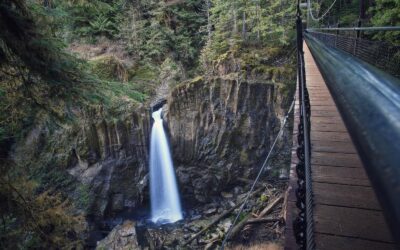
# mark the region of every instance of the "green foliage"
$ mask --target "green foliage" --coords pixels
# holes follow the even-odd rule
[[[77,189],[79,199],[77,205],[82,208],[86,210],[91,203],[91,199],[93,199],[93,195],[92,197],[90,193],[90,188],[89,186],[84,184],[80,184]]]
[[[151,80],[156,78],[159,70],[158,68],[155,68],[155,66],[150,64],[143,64],[145,65],[141,65],[136,68],[131,72],[131,76],[133,80],[139,80],[137,81],[144,80]]]
[[[85,227],[82,215],[72,215],[71,210],[72,204],[58,193],[46,191],[47,192],[37,193],[35,183],[21,177],[15,177],[11,180],[5,177],[1,177],[0,193],[0,197],[2,201],[0,208],[1,215],[0,222],[3,226],[0,229],[0,247],[3,249],[64,249],[81,248],[83,242],[79,240],[79,234],[83,233]]]
[[[114,56],[108,55],[104,56],[100,56],[92,59],[89,62],[91,66],[92,72],[94,73],[102,79],[108,80],[112,81],[113,80],[124,82],[128,81],[128,72],[124,64],[119,59]]]
[[[0,104],[0,122],[1,126],[0,143],[4,140],[15,141],[24,136],[35,124],[35,120],[45,112],[49,113],[57,119],[66,119],[68,115],[67,108],[73,101],[71,96],[79,97],[78,90],[84,83],[88,86],[94,83],[93,78],[87,74],[85,63],[71,55],[64,50],[65,46],[62,42],[52,36],[52,25],[46,25],[51,20],[44,15],[43,7],[29,1],[27,6],[25,1],[8,0],[0,2],[0,27],[2,31],[0,35],[0,55],[4,55],[0,59],[0,92],[2,96]]]
[[[69,37],[64,37],[70,40],[85,38],[93,42],[98,37],[103,36],[111,39],[115,39],[119,37],[120,31],[119,23],[122,21],[124,13],[123,9],[125,1],[121,0],[107,1],[98,0],[86,1],[87,0],[79,1],[68,1],[58,0],[50,10],[57,10],[61,13],[64,13],[64,16],[58,20],[62,25],[64,30]]]
[[[8,0],[0,3],[0,73],[0,140],[2,157],[7,154],[14,144],[25,140],[34,128],[47,130],[47,138],[40,135],[38,141],[28,151],[21,154],[27,159],[16,159],[21,162],[0,160],[0,201],[1,224],[5,226],[0,229],[0,249],[59,249],[63,248],[74,249],[82,247],[81,232],[84,227],[81,216],[73,216],[76,206],[67,201],[59,192],[68,192],[75,183],[73,179],[64,169],[68,164],[73,137],[72,133],[67,132],[71,137],[67,139],[53,132],[64,128],[66,133],[69,125],[79,119],[79,115],[96,106],[102,106],[107,114],[113,117],[123,114],[128,114],[137,103],[145,100],[148,97],[140,92],[140,87],[126,80],[127,73],[125,67],[107,80],[105,76],[97,72],[101,79],[88,71],[93,69],[64,50],[65,46],[56,36],[62,26],[58,23],[65,13],[59,9],[46,10],[41,6],[31,1],[26,6],[24,1]],[[107,23],[92,23],[93,34],[101,36],[106,34],[101,31],[109,28]],[[81,196],[78,206],[86,207],[90,200],[84,187],[78,190]],[[115,65],[117,70],[122,64],[112,60],[104,60],[96,65]],[[46,13],[52,13],[48,17]]]
[[[278,1],[212,0],[211,7],[206,5],[207,1],[188,0],[184,1],[142,0],[132,2],[123,0],[62,0],[46,1],[47,5],[43,8],[43,1],[30,0],[27,5],[21,0],[5,0],[0,3],[0,100],[0,143],[7,141],[8,149],[15,143],[26,143],[35,129],[40,133],[34,147],[24,147],[27,151],[20,154],[27,156],[16,164],[5,166],[0,177],[0,197],[4,204],[0,205],[4,230],[0,229],[1,248],[80,248],[81,217],[71,215],[74,208],[86,208],[91,202],[88,185],[81,185],[71,189],[78,183],[64,170],[71,165],[71,153],[76,145],[82,125],[95,112],[98,120],[119,119],[127,115],[142,102],[148,100],[160,82],[177,83],[198,74],[198,62],[201,55],[204,61],[229,67],[240,65],[240,74],[278,83],[286,83],[294,73],[289,65],[275,65],[275,60],[286,56],[285,50],[290,47],[293,36],[294,3]],[[123,46],[129,53],[119,56],[111,52],[98,55],[87,62],[77,59],[66,51],[67,43],[73,41],[77,43],[103,41],[104,37],[113,43]],[[78,204],[72,205],[59,192],[76,194]],[[201,75],[187,84],[206,82]],[[241,161],[246,164],[248,156],[241,153]]]
[[[140,10],[133,10],[134,13],[140,13],[132,22],[136,25],[129,32],[135,39],[131,44],[131,51],[140,56],[140,59],[148,62],[149,59],[158,63],[162,63],[168,55],[176,61],[179,61],[189,68],[196,66],[196,62],[202,46],[204,42],[203,35],[199,29],[206,24],[205,14],[201,9],[204,1],[189,0],[180,2],[176,4],[169,4],[162,1],[148,1],[142,0],[140,3]]]
[[[360,24],[363,26],[400,26],[400,1],[396,0],[387,0],[365,1],[364,2],[366,13],[360,13],[360,0],[352,0],[350,1],[337,1],[333,8],[329,12],[329,13],[323,20],[317,21],[310,20],[309,26],[314,27],[336,25],[338,24],[342,27],[354,27]],[[400,31],[384,31],[380,32],[370,31],[366,32],[362,32],[362,37],[367,39],[384,41],[389,42],[395,45],[400,45]],[[334,0],[327,1],[323,1],[320,3],[316,2],[312,2],[313,13],[317,17],[326,11],[330,7]],[[355,36],[355,32],[345,32],[341,31],[341,34],[347,36]],[[364,18],[359,18],[361,14]]]
[[[326,16],[320,20],[316,21],[311,18],[307,19],[310,23],[307,25],[310,27],[319,27],[334,26],[338,24],[342,27],[352,27],[357,26],[359,18],[359,0],[337,0]],[[313,17],[317,18],[321,17],[332,5],[335,0],[329,0],[325,1],[320,1],[322,2],[314,1],[311,2]],[[364,1],[366,5],[368,1]],[[306,20],[306,12],[304,17]]]
[[[83,78],[78,60],[62,50],[63,44],[59,41],[53,38],[48,35],[48,29],[41,23],[37,21],[28,8],[24,1],[12,0],[8,0],[0,2],[0,28],[2,31],[0,34],[0,66],[7,65],[7,67],[18,68],[20,74],[24,74],[25,68],[29,69],[30,76],[24,76],[25,85],[34,84],[35,78],[39,77],[59,88],[64,88],[69,87],[78,82]]]
[[[375,0],[375,6],[370,8],[370,13],[373,15],[371,19],[371,23],[375,26],[400,26],[400,0]],[[388,41],[396,45],[400,45],[400,31],[392,31],[390,32],[380,32],[373,37],[376,39],[381,40]]]
[[[221,61],[221,56],[228,55],[231,51],[235,57],[241,57],[242,51],[264,48],[267,50],[270,48],[281,48],[292,43],[294,36],[294,27],[295,5],[291,2],[284,3],[281,1],[266,2],[262,1],[249,1],[237,0],[233,1],[213,0],[211,10],[211,22],[215,28],[208,43],[204,51],[203,60],[207,67],[214,62]]]
[[[114,37],[117,33],[118,32],[118,28],[116,26],[110,19],[107,15],[103,14],[101,14],[93,21],[89,21],[90,27],[85,35],[104,36],[110,37]]]

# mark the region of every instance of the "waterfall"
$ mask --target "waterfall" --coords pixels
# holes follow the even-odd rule
[[[152,221],[156,223],[171,223],[182,219],[182,214],[179,195],[172,160],[166,135],[164,130],[162,117],[161,116],[162,109],[161,108],[151,114],[154,120],[151,132],[150,167],[150,180],[151,202]]]

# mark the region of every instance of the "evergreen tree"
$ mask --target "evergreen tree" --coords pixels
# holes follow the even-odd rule
[[[370,8],[370,13],[373,15],[371,19],[371,23],[375,26],[400,26],[400,0],[375,0],[375,6]],[[389,32],[380,32],[374,36],[375,39],[387,41],[392,43],[396,45],[400,45],[400,31],[391,31]]]

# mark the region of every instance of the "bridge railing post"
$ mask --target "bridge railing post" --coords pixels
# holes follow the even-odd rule
[[[357,52],[357,42],[361,35],[361,30],[357,29],[356,30],[355,29],[356,33],[354,41],[353,55],[356,56]],[[361,26],[361,20],[359,19],[357,23],[357,28],[360,28]]]
[[[335,42],[335,46],[334,46],[336,49],[337,45],[339,33],[339,30],[340,29],[337,29],[336,32]],[[339,21],[337,24],[337,28],[340,28],[339,27],[340,25]]]

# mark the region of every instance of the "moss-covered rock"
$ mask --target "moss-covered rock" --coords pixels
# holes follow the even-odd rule
[[[108,80],[111,81],[119,81],[124,82],[128,81],[128,71],[126,67],[123,62],[116,57],[111,55],[103,55],[90,59],[90,61],[89,61],[93,72],[97,75],[102,79]]]

